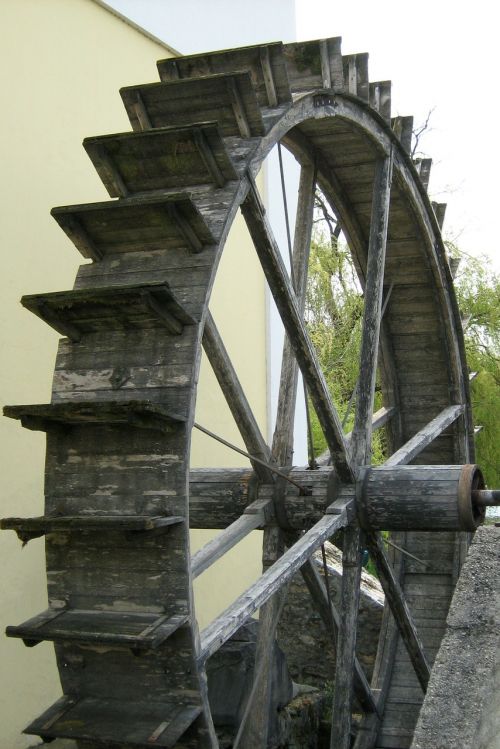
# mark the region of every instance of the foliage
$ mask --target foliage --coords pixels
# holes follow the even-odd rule
[[[488,257],[473,258],[460,251],[456,246],[448,242],[447,247],[451,256],[460,260],[455,281],[458,302],[462,317],[468,365],[471,372],[477,372],[477,376],[471,381],[471,397],[475,424],[484,427],[476,436],[476,459],[483,471],[487,484],[494,488],[500,486],[500,290],[500,277],[492,271]]]
[[[318,215],[310,251],[309,276],[306,303],[306,319],[311,337],[317,351],[321,366],[335,405],[347,431],[352,428],[355,402],[355,391],[359,368],[359,356],[363,307],[363,296],[349,248],[340,240],[336,222],[329,212],[321,195],[317,196]],[[324,438],[312,408],[311,410],[314,451],[316,456],[326,449]],[[372,446],[374,463],[383,462],[383,433],[375,433]],[[381,404],[380,393],[377,393],[376,408]]]
[[[350,251],[341,240],[337,224],[320,193],[317,197],[317,216],[311,247],[306,308],[306,321],[334,402],[347,431],[352,428],[355,405],[355,389],[358,376],[363,297]],[[470,370],[479,373],[471,383],[471,396],[475,423],[484,427],[476,436],[477,461],[483,470],[487,484],[493,488],[500,485],[500,278],[492,271],[487,257],[473,258],[460,251],[454,244],[446,243],[450,256],[460,260],[455,281],[457,297],[462,316],[468,365]],[[313,409],[311,410],[314,452],[316,457],[327,448]],[[383,429],[373,435],[372,449],[374,465],[384,461]],[[381,406],[380,392],[377,387],[375,409]]]

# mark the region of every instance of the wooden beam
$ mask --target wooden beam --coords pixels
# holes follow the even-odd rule
[[[258,500],[247,507],[244,514],[193,555],[191,566],[191,571],[194,578],[198,577],[216,561],[232,548],[251,532],[263,526],[268,518],[272,503],[271,499]]]
[[[98,172],[103,172],[104,176],[103,181],[109,183],[114,189],[115,196],[120,197],[125,197],[129,195],[129,191],[117,166],[111,155],[103,144],[94,143],[87,145],[87,149],[92,155],[92,160]]]
[[[47,304],[41,301],[37,306],[39,311],[39,316],[52,326],[53,328],[64,336],[68,337],[73,342],[79,342],[82,335],[81,331],[78,326],[68,322]]]
[[[347,482],[353,481],[353,473],[348,455],[340,419],[334,406],[313,345],[308,334],[278,247],[270,227],[253,179],[249,174],[250,191],[242,204],[241,209],[251,235],[272,293],[306,384],[335,465],[341,479]]]
[[[268,46],[262,46],[259,48],[260,60],[268,102],[270,107],[278,107],[278,100],[275,83],[270,60],[270,52]]]
[[[232,414],[248,452],[257,458],[268,463],[271,461],[271,453],[261,433],[255,417],[242,388],[237,375],[212,316],[209,311],[206,319],[203,337],[203,346]],[[267,468],[253,460],[252,466],[261,480],[267,483],[273,483],[275,478],[273,473]]]
[[[226,82],[227,89],[239,132],[242,138],[251,138],[251,132],[250,128],[236,80],[232,77],[229,77]]]
[[[298,307],[302,315],[305,305],[305,300],[314,208],[315,178],[315,169],[313,165],[302,165],[300,176],[292,262],[293,276]],[[285,335],[283,350],[279,394],[275,429],[273,437],[273,456],[279,465],[287,466],[292,464],[294,422],[298,381],[298,365],[289,338]]]
[[[418,432],[383,464],[385,466],[393,466],[409,464],[417,455],[449,426],[464,413],[464,405],[454,405],[446,408],[436,417]]]
[[[389,607],[385,605],[383,614],[379,642],[371,682],[371,688],[375,691],[379,713],[383,713],[390,686],[390,679],[399,638],[397,627]],[[380,716],[374,712],[365,715],[358,728],[358,732],[353,749],[373,749],[380,725]],[[391,558],[392,566],[396,579],[401,580],[404,572],[404,555],[390,546],[389,553]],[[406,534],[399,533],[392,536],[402,548],[406,545]]]
[[[277,627],[287,591],[283,587],[259,611],[259,628],[254,673],[258,675],[258,684],[253,683],[251,712],[241,735],[240,749],[253,749],[257,746],[267,747],[270,718],[272,681],[271,676],[272,661],[271,656]],[[314,209],[315,169],[312,164],[302,166],[300,178],[292,262],[292,272],[298,304],[302,313],[305,305],[308,266]],[[298,367],[289,339],[285,334],[283,351],[276,423],[273,439],[272,454],[278,464],[289,467],[292,463],[294,423],[298,377]],[[285,547],[281,528],[269,527],[264,529],[263,552],[263,566],[265,570],[283,554]]]
[[[356,56],[351,54],[348,58],[348,93],[355,95],[357,95],[357,75]]]
[[[356,411],[351,441],[351,457],[355,466],[359,467],[370,463],[371,451],[372,420],[377,368],[382,308],[386,245],[392,175],[392,153],[388,156],[379,160],[376,166],[373,187],[371,218],[368,252],[366,283],[364,293],[364,309]]]
[[[340,603],[340,616],[341,624],[338,635],[336,664],[330,745],[331,749],[349,749],[350,745],[354,663],[355,662],[356,628],[359,604],[361,569],[361,556],[360,531],[357,526],[352,525],[344,530],[344,543],[342,563],[343,569]]]
[[[244,715],[244,722],[238,731],[239,741],[234,743],[241,749],[255,749],[255,747],[268,747],[271,710],[273,654],[278,623],[288,592],[288,581],[261,607],[259,614],[259,625],[254,666],[254,681]],[[283,534],[279,527],[274,526],[265,528],[263,546],[263,565],[264,573],[281,558],[285,550]]]
[[[323,39],[319,41],[320,53],[321,66],[322,84],[324,88],[329,89],[332,87],[331,80],[330,62],[328,48],[328,40]]]
[[[102,260],[103,254],[96,244],[93,241],[84,227],[76,217],[69,214],[62,216],[57,216],[56,219],[74,244],[84,257],[91,259],[96,262]],[[54,216],[53,209],[50,214]]]
[[[190,224],[173,203],[166,206],[169,215],[172,220],[177,226],[180,232],[190,246],[192,251],[196,253],[201,252],[203,248],[203,244]]]
[[[226,181],[218,165],[208,141],[202,128],[194,128],[193,133],[194,142],[208,172],[216,185],[220,188],[224,186]]]
[[[184,324],[168,310],[154,294],[153,292],[145,290],[141,294],[142,299],[155,314],[171,335],[180,335],[184,328]]]
[[[338,503],[339,514],[325,516],[301,537],[299,541],[286,551],[275,564],[274,564],[230,606],[201,633],[200,662],[204,662],[222,646],[258,608],[291,579],[313,552],[317,548],[338,530],[347,526],[351,519],[354,511],[354,504],[352,500]]]
[[[134,96],[135,100],[132,105],[132,108],[137,119],[138,124],[141,131],[152,129],[152,124],[148,113],[140,92],[136,91]]]
[[[392,153],[377,162],[373,185],[371,219],[368,252],[366,281],[364,293],[364,309],[356,412],[351,441],[351,457],[356,470],[371,462],[371,443],[373,410],[382,310],[384,271],[393,161]],[[361,555],[361,532],[358,526],[352,525],[344,531],[343,570],[341,592],[341,615],[338,642],[330,745],[332,749],[349,749],[351,742],[351,723],[356,634],[362,564]]]
[[[369,533],[366,537],[366,542],[370,553],[376,565],[379,578],[402,639],[423,690],[426,691],[430,675],[430,667],[426,658],[423,646],[420,640],[402,589],[388,560],[379,534]]]
[[[438,203],[433,201],[431,204],[435,214],[437,222],[439,226],[440,230],[442,230],[444,222],[447,205],[446,203]]]
[[[383,406],[377,411],[373,414],[372,421],[372,431],[379,429],[383,426],[395,415],[396,409],[395,407],[387,407]],[[348,436],[350,439],[350,434]]]

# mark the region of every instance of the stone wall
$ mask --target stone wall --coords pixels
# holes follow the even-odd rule
[[[309,593],[300,574],[294,577],[290,585],[287,602],[281,617],[278,633],[278,641],[286,656],[289,669],[295,682],[308,684],[321,688],[334,679],[335,667],[331,638],[313,604]],[[383,608],[384,596],[378,580],[363,570],[357,638],[357,656],[370,679],[375,658]],[[337,605],[340,597],[341,567],[341,553],[333,544],[326,543],[328,573],[332,602]],[[319,572],[323,575],[321,552],[317,552],[314,558]]]
[[[458,582],[447,619],[447,631],[444,637],[433,668],[425,700],[422,706],[411,749],[500,749],[500,528],[484,525],[476,533]]]

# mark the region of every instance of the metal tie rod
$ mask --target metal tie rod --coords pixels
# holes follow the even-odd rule
[[[193,426],[200,431],[229,448],[255,462],[268,468],[268,469],[295,486],[300,490],[300,494],[304,496],[310,495],[310,490],[302,486],[287,475],[274,466],[254,456],[217,435],[206,428],[195,422]]]

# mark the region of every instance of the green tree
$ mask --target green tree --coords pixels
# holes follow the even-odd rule
[[[483,471],[487,484],[494,489],[500,485],[500,278],[491,268],[491,261],[485,256],[474,258],[462,252],[453,244],[448,241],[447,246],[450,256],[459,262],[455,280],[455,287],[462,318],[468,366],[471,372],[477,373],[471,383],[471,397],[475,424],[482,426],[482,430],[476,435],[476,459]]]
[[[317,218],[310,251],[309,274],[306,303],[306,319],[311,337],[316,349],[333,400],[342,420],[345,431],[352,429],[359,367],[359,358],[363,304],[363,296],[349,248],[340,238],[339,226],[329,211],[322,195],[317,194]],[[316,456],[326,450],[326,443],[314,412],[311,408],[314,452]],[[374,434],[372,443],[373,461],[376,465],[384,460],[384,437],[382,431]],[[377,385],[376,407],[381,406],[381,395]]]
[[[306,319],[329,389],[346,431],[352,427],[359,362],[363,297],[349,249],[342,241],[338,225],[322,196],[317,194],[317,217],[311,247],[306,308]],[[450,257],[459,261],[455,282],[457,297],[462,317],[469,371],[478,373],[471,382],[471,396],[475,423],[484,427],[476,436],[477,458],[489,487],[500,487],[500,279],[491,269],[491,263],[487,257],[473,258],[460,251],[454,244],[447,242],[447,249]],[[373,462],[377,464],[384,461],[385,449],[383,429],[374,433],[372,446]],[[314,452],[316,456],[326,449],[322,432],[311,408]],[[381,395],[377,385],[375,407],[381,407]]]

